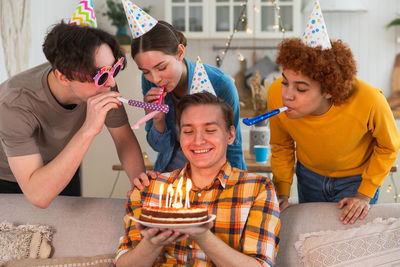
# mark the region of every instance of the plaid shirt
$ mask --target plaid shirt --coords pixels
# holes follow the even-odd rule
[[[202,189],[196,188],[194,184],[189,194],[191,206],[203,205],[208,207],[209,214],[215,214],[216,216],[211,232],[234,249],[258,260],[262,266],[274,266],[279,241],[278,234],[280,229],[279,206],[272,182],[267,178],[234,168],[227,162],[210,185]],[[126,206],[127,214],[124,218],[126,232],[120,242],[116,258],[138,245],[141,240],[141,234],[135,227],[135,223],[129,216],[139,218],[142,205],[158,206],[160,185],[164,183],[164,193],[169,184],[173,183],[174,191],[177,186],[180,177],[184,177],[183,188],[185,188],[190,166],[189,162],[184,169],[164,174],[150,181],[150,185],[141,192],[136,189],[131,195]],[[154,264],[154,266],[213,266],[211,261],[193,240],[187,239],[182,241],[172,243],[164,247],[163,251]]]

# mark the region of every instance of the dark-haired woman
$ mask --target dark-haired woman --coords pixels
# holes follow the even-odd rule
[[[270,110],[286,106],[289,110],[270,119],[272,155],[271,162],[274,182],[279,196],[280,207],[283,211],[288,205],[288,199],[293,178],[295,159],[297,157],[296,173],[298,185],[299,202],[339,202],[339,208],[345,207],[340,217],[343,223],[354,223],[358,218],[362,219],[368,214],[369,204],[377,203],[380,185],[388,174],[397,156],[400,144],[400,139],[391,110],[381,90],[375,88],[356,77],[356,65],[351,50],[340,41],[331,41],[332,48],[323,50],[321,46],[315,47],[307,46],[298,38],[284,40],[280,45],[276,62],[283,67],[282,78],[274,82],[269,89],[268,106]]]
[[[164,89],[164,103],[169,105],[170,110],[167,114],[159,113],[151,120],[146,123],[147,140],[150,145],[158,154],[154,169],[156,171],[165,172],[174,170],[179,168],[183,168],[187,161],[181,149],[175,129],[175,121],[174,106],[178,103],[179,99],[188,94],[195,68],[195,62],[188,61],[185,57],[186,38],[169,23],[163,21],[159,21],[154,27],[139,38],[133,39],[131,46],[131,54],[139,69],[143,72],[142,83],[142,88],[145,102],[156,103],[163,91],[162,86]],[[242,149],[241,132],[240,130],[239,119],[240,110],[237,90],[232,79],[216,67],[204,65],[208,76],[214,88],[216,95],[232,106],[234,113],[234,125],[236,129],[236,137],[234,143],[228,147],[227,154],[227,158],[231,165],[240,169],[246,169]],[[210,148],[203,150],[195,153],[208,153]]]

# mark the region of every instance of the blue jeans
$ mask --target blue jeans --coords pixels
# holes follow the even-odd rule
[[[333,178],[320,175],[310,170],[297,161],[296,170],[297,182],[297,186],[299,199],[299,203],[312,202],[338,202],[344,198],[349,197],[354,197],[362,181],[361,175]],[[370,201],[370,204],[376,204],[379,197],[379,187],[374,196]]]

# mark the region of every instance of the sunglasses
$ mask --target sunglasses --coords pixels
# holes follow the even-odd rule
[[[122,67],[123,63],[125,59],[126,58],[122,57],[113,65],[115,66],[107,66],[102,68],[96,75],[93,79],[95,83],[96,86],[99,87],[103,86],[106,83],[110,76],[116,77],[120,71]]]

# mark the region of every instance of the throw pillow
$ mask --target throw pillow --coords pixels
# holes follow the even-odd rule
[[[7,222],[0,223],[0,267],[5,262],[13,259],[36,258],[48,258],[51,251],[51,247],[50,243],[53,235],[53,230],[49,226],[41,225],[23,225],[15,226]]]
[[[113,260],[116,254],[107,254],[105,255],[101,255],[90,257],[70,257],[43,259],[28,259],[11,261],[6,263],[3,267],[27,267],[25,266],[34,267],[66,267],[79,266],[102,267],[113,267]]]
[[[320,267],[325,266],[359,266],[363,267],[368,266],[396,266],[400,265],[400,218],[391,218],[387,219],[377,218],[373,221],[356,228],[351,228],[344,230],[315,232],[300,235],[300,240],[295,243],[296,248],[301,262],[304,266],[316,266]]]

